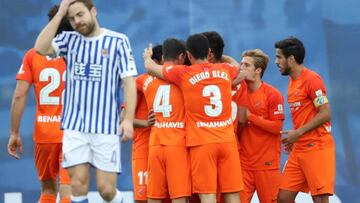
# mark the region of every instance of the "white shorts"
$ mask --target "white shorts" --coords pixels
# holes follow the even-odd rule
[[[94,166],[94,167],[103,171],[121,173],[120,146],[120,139],[119,135],[100,134],[86,133],[70,130],[64,130],[62,152],[63,150],[63,167],[66,168],[81,164],[88,163]]]

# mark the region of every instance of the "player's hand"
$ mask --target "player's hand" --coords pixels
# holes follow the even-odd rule
[[[121,137],[121,141],[124,142],[125,142],[133,138],[133,121],[132,121],[128,119],[124,119],[121,123],[119,129],[119,130]]]
[[[247,76],[248,74],[248,72],[244,70],[240,69],[239,70],[237,76],[235,77],[232,83],[232,86],[235,86],[242,82]]]
[[[285,144],[284,147],[284,151],[287,155],[288,154],[292,151],[293,145],[294,144]]]
[[[8,151],[9,155],[17,159],[20,159],[20,155],[23,153],[22,140],[19,134],[17,133],[10,133],[10,135],[8,145]]]
[[[58,15],[62,17],[65,17],[68,11],[68,9],[71,3],[75,2],[75,0],[62,0],[59,7],[58,11],[56,15]]]
[[[155,114],[153,110],[154,109],[150,109],[148,113],[148,126],[151,126],[155,124],[156,119],[155,118]]]
[[[147,48],[144,49],[143,55],[143,59],[145,60],[152,57],[153,54],[152,49],[152,44],[149,44]]]
[[[291,145],[295,143],[299,138],[302,135],[296,130],[283,130],[285,131],[280,131],[281,134],[285,134],[288,136],[284,138],[280,141],[286,146],[287,145]]]
[[[247,118],[252,114],[248,108],[246,108],[246,118]]]

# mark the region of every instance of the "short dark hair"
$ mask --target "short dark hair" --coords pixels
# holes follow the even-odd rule
[[[186,47],[187,51],[189,51],[195,59],[205,59],[208,57],[209,45],[208,39],[202,34],[193,34],[188,37],[186,43]]]
[[[153,53],[151,58],[158,61],[159,62],[163,61],[162,60],[163,53],[162,48],[163,48],[161,44],[157,45],[152,48],[152,51]]]
[[[89,10],[91,10],[94,6],[94,4],[92,0],[77,0],[72,3],[70,4],[73,4],[79,2],[84,4],[88,9]]]
[[[224,43],[223,39],[218,32],[214,31],[210,31],[206,32],[201,33],[208,39],[210,48],[213,53],[216,60],[221,60],[222,54],[223,56]]]
[[[185,56],[186,54],[186,48],[184,42],[180,40],[173,38],[167,38],[163,43],[163,56],[164,60],[172,60],[177,59],[177,58],[182,52]]]
[[[57,30],[56,35],[62,32],[63,31],[73,31],[73,29],[70,23],[66,17],[64,17],[60,23],[60,24]],[[59,5],[54,5],[48,12],[48,20],[51,21],[51,19],[55,16],[58,11],[59,7]]]
[[[287,58],[292,55],[294,56],[295,60],[298,64],[302,64],[305,56],[305,49],[303,44],[300,40],[295,37],[292,37],[292,36],[285,39],[279,41],[275,43],[275,48],[276,48],[280,49],[286,58]]]

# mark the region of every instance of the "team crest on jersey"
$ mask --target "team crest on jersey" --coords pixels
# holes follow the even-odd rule
[[[109,54],[108,50],[109,49],[106,48],[102,49],[101,53],[103,57],[108,58]]]

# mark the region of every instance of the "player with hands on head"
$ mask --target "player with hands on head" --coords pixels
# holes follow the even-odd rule
[[[90,166],[95,167],[95,178],[98,191],[105,202],[118,203],[122,201],[121,193],[116,188],[118,174],[121,170],[120,149],[120,134],[122,142],[133,138],[133,124],[136,102],[136,83],[134,77],[137,73],[130,43],[126,35],[100,27],[97,18],[97,9],[91,0],[62,0],[59,10],[53,19],[46,25],[37,38],[35,48],[38,53],[54,57],[59,56],[65,56],[67,63],[66,86],[64,94],[64,105],[61,126],[64,130],[63,145],[63,166],[68,169],[71,180],[72,191],[71,202],[88,202],[87,195],[89,190],[90,172]],[[57,27],[63,17],[67,18],[74,29],[74,32],[62,32],[55,37]],[[124,119],[120,122],[120,106],[122,102],[120,94],[123,90],[126,109]]]

